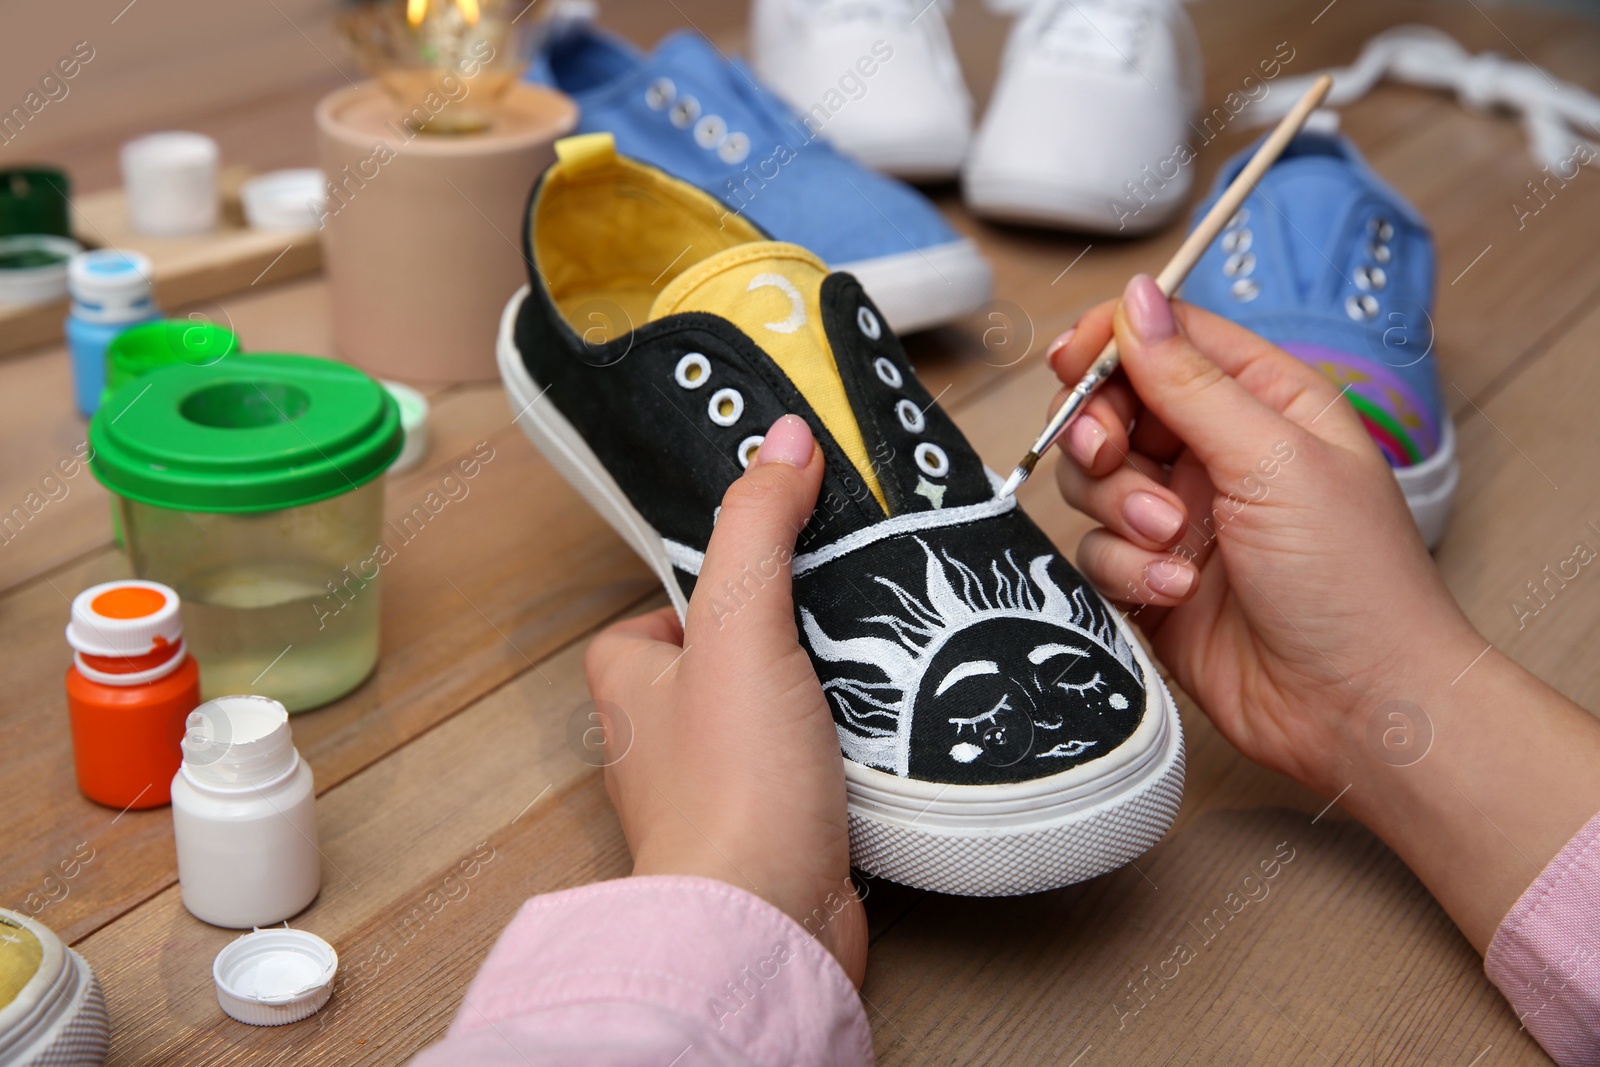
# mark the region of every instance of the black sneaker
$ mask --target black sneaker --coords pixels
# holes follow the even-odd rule
[[[1143,853],[1167,831],[1181,798],[1184,760],[1181,730],[1170,696],[1119,615],[1105,604],[1010,498],[996,499],[999,481],[919,383],[897,341],[859,284],[800,247],[776,242],[693,186],[617,153],[607,134],[567,138],[531,196],[525,239],[533,283],[510,300],[502,319],[497,356],[517,420],[538,448],[657,572],[681,615],[693,590],[721,497],[759,449],[762,432],[786,412],[805,417],[827,460],[820,502],[796,549],[793,571],[800,634],[831,702],[846,765],[853,863],[870,873],[922,888],[971,895],[1010,895],[1050,889],[1104,873]]]

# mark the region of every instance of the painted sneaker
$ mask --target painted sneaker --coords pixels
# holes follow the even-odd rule
[[[1179,722],[1160,678],[1118,614],[1106,606],[1010,498],[995,499],[999,482],[918,381],[878,307],[856,280],[794,244],[776,242],[701,190],[617,153],[608,136],[565,139],[531,198],[526,236],[533,284],[513,297],[502,318],[498,357],[516,419],[538,448],[653,568],[682,614],[694,589],[722,495],[760,448],[763,431],[786,412],[806,418],[827,460],[820,501],[792,560],[798,628],[832,705],[846,767],[853,863],[872,873],[922,888],[971,895],[1010,895],[1049,889],[1103,873],[1141,854],[1164,834],[1182,797],[1183,747]]]
[[[18,912],[0,908],[0,1063],[22,1067],[99,1067],[106,1059],[110,1042],[109,1020],[100,984],[83,957],[62,942],[54,932],[37,921]]]
[[[1313,117],[1323,129],[1297,136],[1197,265],[1182,290],[1182,298],[1243,325],[1314,366],[1339,385],[1390,462],[1426,543],[1435,548],[1444,535],[1459,474],[1453,425],[1442,401],[1433,346],[1434,253],[1430,231],[1416,211],[1371,170],[1351,143],[1335,132],[1336,115],[1326,111]],[[1199,218],[1246,162],[1253,148],[1229,160],[1195,219]]]
[[[751,57],[755,70],[801,115],[809,132],[822,134],[839,149],[875,169],[914,181],[949,179],[958,175],[973,134],[973,104],[950,39],[941,0],[752,0]]]
[[[991,296],[991,271],[974,242],[957,236],[927,199],[907,185],[869,170],[835,149],[757,80],[742,63],[729,60],[705,39],[688,31],[671,34],[648,56],[592,24],[593,5],[567,6],[545,22],[528,77],[571,95],[580,104],[579,132],[611,132],[621,150],[718,196],[730,216],[745,216],[769,233],[812,250],[835,270],[851,272],[870,290],[892,328],[906,332],[956,320],[980,307]]]
[[[992,218],[1130,236],[1154,229],[1178,214],[1193,180],[1190,119],[1198,106],[1201,68],[1196,34],[1179,0],[1035,0],[1024,8],[1005,46],[999,79],[963,173],[965,199],[974,213]]]

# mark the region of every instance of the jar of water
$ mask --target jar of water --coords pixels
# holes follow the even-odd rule
[[[202,697],[258,693],[296,712],[325,704],[359,686],[377,662],[381,571],[384,473],[403,445],[396,403],[376,381],[351,366],[306,356],[258,354],[247,360],[159,368],[128,383],[110,396],[90,422],[91,470],[115,495],[130,560],[137,576],[173,587],[181,597],[185,636],[200,668]]]

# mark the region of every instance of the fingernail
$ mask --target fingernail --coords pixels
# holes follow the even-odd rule
[[[1180,599],[1188,593],[1195,581],[1196,573],[1193,567],[1186,563],[1172,558],[1165,558],[1146,565],[1144,575],[1147,586],[1154,592],[1175,599]]]
[[[1084,468],[1090,468],[1108,436],[1106,432],[1092,416],[1081,415],[1073,423],[1068,432],[1068,447],[1075,460]]]
[[[1169,302],[1149,275],[1139,274],[1129,281],[1125,291],[1123,302],[1128,323],[1137,337],[1146,343],[1156,343],[1175,335],[1176,329]]]
[[[1146,492],[1135,492],[1128,497],[1124,505],[1124,515],[1130,526],[1141,535],[1159,544],[1165,544],[1175,536],[1181,527],[1183,521],[1181,513],[1172,505],[1156,495]]]
[[[757,464],[777,462],[800,468],[808,467],[814,448],[814,437],[807,423],[799,417],[791,414],[780,417],[767,432],[757,454]]]
[[[1052,341],[1046,352],[1046,361],[1054,368],[1055,357],[1067,347],[1076,332],[1076,326],[1070,328]]]

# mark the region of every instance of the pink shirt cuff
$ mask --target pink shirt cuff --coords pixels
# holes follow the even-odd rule
[[[445,1039],[412,1061],[421,1067],[468,1063],[514,1067],[579,1064],[607,1067],[626,1065],[783,1064],[855,1065],[873,1063],[870,1031],[858,995],[836,960],[797,923],[759,898],[720,881],[662,875],[604,882],[529,899],[504,931],[469,988]]]
[[[1498,928],[1485,955],[1485,970],[1491,981],[1501,990],[1527,1029],[1561,1067],[1600,1065],[1600,817],[1599,813],[1578,832],[1515,903]]]

